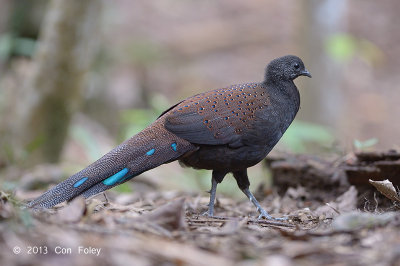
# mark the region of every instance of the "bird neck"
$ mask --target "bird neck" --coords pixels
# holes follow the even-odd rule
[[[286,80],[278,79],[280,80],[272,79],[267,79],[267,80],[263,82],[264,86],[268,88],[268,91],[271,97],[272,97],[279,100],[279,101],[283,100],[288,101],[294,104],[294,106],[297,106],[297,110],[300,105],[300,95],[298,90],[293,80]]]

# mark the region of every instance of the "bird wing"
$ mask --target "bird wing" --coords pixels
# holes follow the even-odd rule
[[[211,113],[204,116],[192,111],[190,112],[178,113],[173,113],[167,116],[165,124],[165,128],[179,137],[195,144],[214,145],[220,145],[232,143],[238,137],[235,133],[233,128],[228,124],[226,123],[220,115]]]
[[[234,85],[228,88],[219,89],[211,91],[188,98],[166,113],[165,128],[179,137],[195,144],[212,145],[223,145],[227,144],[233,147],[237,147],[241,145],[241,141],[243,134],[248,128],[252,126],[252,120],[254,120],[254,113],[258,106],[263,104],[261,97],[254,97],[254,93],[258,83],[250,83],[252,84]]]

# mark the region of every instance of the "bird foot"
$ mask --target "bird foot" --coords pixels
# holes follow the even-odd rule
[[[201,215],[209,218],[219,219],[222,220],[226,220],[227,218],[228,217],[220,216],[216,216],[212,214],[211,214],[207,211],[205,212]]]
[[[260,215],[258,217],[259,220],[264,219],[271,220],[282,221],[286,221],[287,219],[286,217],[278,218],[273,217],[270,215],[263,209],[261,209],[260,211],[259,209]]]
[[[213,217],[214,216],[212,212],[211,214],[209,211],[205,211],[207,212],[202,213],[202,216]]]

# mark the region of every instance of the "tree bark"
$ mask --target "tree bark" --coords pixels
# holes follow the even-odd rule
[[[303,19],[301,25],[303,25],[300,31],[300,42],[302,43],[305,64],[312,74],[312,79],[304,81],[306,89],[302,91],[302,105],[301,116],[310,121],[327,125],[335,126],[343,114],[339,108],[342,99],[340,88],[343,77],[341,64],[335,61],[332,57],[327,54],[326,45],[328,38],[334,34],[342,32],[346,24],[345,19],[345,13],[347,9],[347,0],[301,0]]]
[[[18,130],[18,136],[22,141],[23,147],[30,152],[29,163],[50,162],[58,162],[72,116],[77,109],[82,97],[82,92],[87,84],[87,79],[98,41],[99,17],[101,1],[93,0],[52,0],[43,23],[38,49],[34,57],[34,68],[31,76],[27,81],[25,88],[29,97],[22,111],[22,123]]]

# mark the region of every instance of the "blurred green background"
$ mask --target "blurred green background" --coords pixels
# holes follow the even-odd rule
[[[301,109],[295,121],[278,145],[276,150],[300,153],[346,153],[354,150],[398,148],[400,131],[399,115],[400,49],[397,41],[400,37],[399,1],[347,0],[219,1],[122,1],[0,0],[0,172],[3,183],[16,185],[30,173],[40,172],[35,177],[50,176],[51,182],[56,182],[81,169],[152,122],[161,112],[176,102],[199,92],[232,84],[263,80],[264,66],[272,59],[287,54],[295,54],[301,57],[314,78],[296,80],[302,99]],[[142,174],[146,178],[166,189],[204,190],[209,188],[211,173],[180,168],[175,162]],[[250,170],[253,189],[260,181],[269,184],[267,171],[259,166]],[[219,189],[223,192],[237,191],[235,182],[224,182]],[[48,170],[38,171],[38,167],[50,164],[62,170],[55,173]],[[116,190],[129,191],[135,190],[134,181]]]

